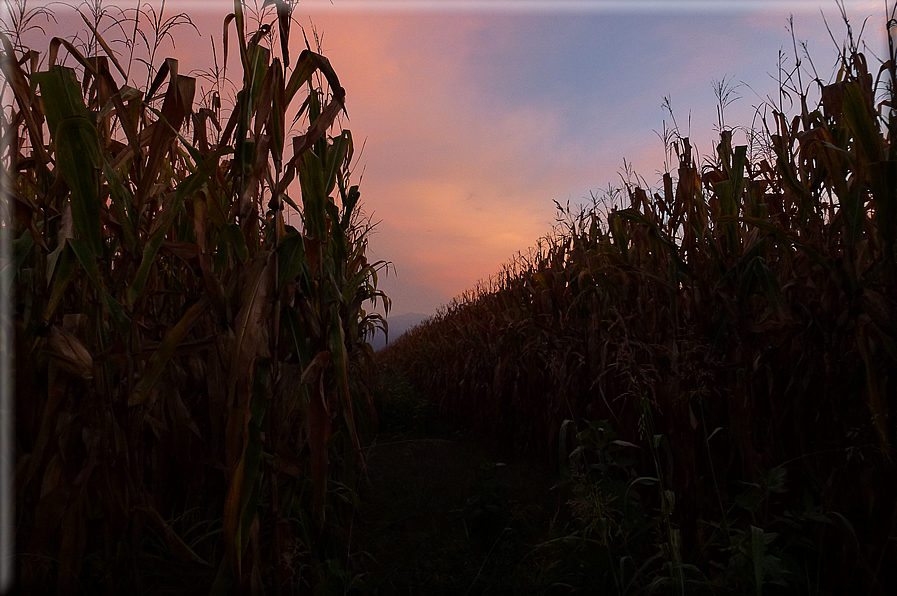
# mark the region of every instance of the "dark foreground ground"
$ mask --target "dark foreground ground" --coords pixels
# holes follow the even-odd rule
[[[431,595],[568,593],[571,589],[558,582],[556,565],[551,561],[549,540],[560,534],[566,521],[566,489],[554,487],[557,477],[549,468],[488,447],[439,421],[428,405],[400,387],[393,390],[389,404],[382,404],[380,432],[368,451],[368,477],[359,490],[361,506],[354,530],[366,571],[355,581],[360,592],[370,594],[424,594]]]

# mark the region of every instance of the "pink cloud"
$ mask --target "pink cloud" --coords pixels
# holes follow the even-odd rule
[[[543,65],[533,59],[564,46],[576,53],[577,43],[525,37],[544,33],[523,17],[503,20],[490,14],[329,13],[314,11],[309,18],[301,1],[295,13],[314,45],[311,22],[322,36],[322,48],[345,87],[349,120],[342,123],[353,131],[364,210],[382,222],[371,239],[371,257],[393,261],[398,272],[380,280],[395,300],[395,312],[429,312],[500,269],[517,251],[524,251],[551,228],[555,216],[552,200],[576,202],[618,180],[618,172],[625,157],[652,186],[664,161],[662,144],[654,133],[667,117],[660,107],[662,95],[670,93],[683,134],[691,111],[693,141],[704,155],[713,151],[716,115],[711,82],[725,75],[750,82],[761,95],[773,87],[766,74],[775,70],[778,48],[791,49],[785,28],[787,12],[726,15],[710,20],[693,11],[686,18],[672,14],[632,29],[631,41],[607,55],[584,61],[563,80],[572,81],[567,91],[536,96],[516,95],[488,77],[510,73],[509,81],[539,81],[548,73],[526,70],[538,65],[558,70],[572,68],[569,55]],[[183,69],[207,68],[211,62],[210,34],[221,52],[221,25],[232,3],[167,3],[166,13],[188,10],[203,33],[200,37],[185,27],[176,32],[177,50],[166,46],[162,54],[181,58]],[[798,38],[810,38],[811,50],[832,45],[815,9],[795,17]],[[759,98],[742,89],[743,100],[730,107],[727,122],[746,125]],[[651,59],[630,62],[654,70],[619,72],[619,61],[641,52]],[[232,36],[229,68],[232,77],[240,78],[236,45]],[[299,27],[293,29],[291,51],[294,57],[305,47]],[[507,61],[481,69],[487,56]],[[828,70],[830,60],[820,59],[817,66]],[[881,12],[877,2],[867,13]],[[860,14],[851,2],[850,14]]]

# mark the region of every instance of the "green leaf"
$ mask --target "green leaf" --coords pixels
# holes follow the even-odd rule
[[[859,82],[855,81],[846,82],[844,90],[843,109],[845,120],[866,157],[867,163],[882,161],[882,141],[875,117],[875,113],[870,110],[866,102]]]
[[[347,131],[343,131],[342,134],[335,138],[332,144],[327,151],[324,177],[325,185],[325,195],[330,195],[335,186],[337,176],[346,158],[351,146],[351,134]]]
[[[724,216],[719,218],[721,222],[732,220],[736,220],[755,227],[762,229],[770,233],[776,240],[780,246],[784,245],[788,248],[793,246],[798,248],[809,256],[818,264],[827,270],[831,270],[831,265],[828,260],[822,256],[819,252],[801,242],[793,232],[786,231],[772,223],[766,221],[762,219],[753,217],[738,217]]]
[[[126,339],[130,337],[132,326],[131,320],[125,312],[123,307],[108,291],[104,291],[103,296],[103,303],[106,310],[109,314],[116,326],[121,336]]]
[[[293,341],[293,344],[300,362],[303,367],[307,366],[311,360],[308,339],[302,319],[298,312],[293,308],[289,306],[283,306],[281,313],[281,322],[285,327]]]
[[[196,554],[171,527],[168,523],[153,507],[147,506],[139,505],[135,508],[146,513],[160,530],[165,539],[171,553],[181,560],[186,562],[190,562],[207,567],[212,566]]]
[[[132,211],[133,199],[132,195],[122,182],[118,173],[104,160],[103,165],[104,176],[109,187],[112,206],[118,221],[121,226],[124,239],[124,244],[128,251],[135,255],[138,251],[137,239],[132,218],[135,213]]]
[[[271,302],[268,297],[273,285],[273,271],[271,271],[271,257],[273,253],[269,251],[258,252],[243,270],[240,278],[241,296],[241,306],[234,323],[234,336],[228,380],[228,391],[229,399],[236,395],[237,385],[241,379],[248,379],[252,369],[252,363],[259,354],[264,338],[264,325],[271,307]],[[238,403],[235,407],[242,407]],[[248,401],[248,395],[244,398]]]
[[[764,533],[762,529],[752,525],[751,528],[751,553],[753,564],[755,584],[755,595],[762,596],[762,590],[764,574],[764,552],[765,548]]]
[[[96,261],[96,257],[86,242],[76,238],[69,238],[67,242],[77,257],[89,279],[99,294],[103,293],[105,289],[102,283]]]
[[[75,272],[75,265],[76,257],[69,243],[64,243],[58,257],[54,271],[54,277],[50,292],[50,296],[45,313],[45,317],[48,321],[51,317],[63,296],[66,289]]]
[[[72,192],[72,210],[75,231],[77,236],[87,241],[90,248],[98,257],[101,253],[102,243],[100,217],[100,202],[98,194],[96,172],[100,165],[98,134],[83,100],[80,87],[74,70],[54,64],[48,71],[34,73],[31,80],[40,87],[42,102],[51,136],[56,145],[56,165]]]
[[[315,239],[322,240],[327,237],[326,222],[326,211],[325,204],[328,200],[325,192],[321,159],[312,151],[307,151],[301,158],[299,172],[307,233]]]
[[[214,273],[220,274],[227,267],[228,261],[229,245],[225,236],[222,232],[219,236],[216,247],[215,258],[213,266]]]
[[[280,172],[282,168],[284,144],[285,140],[284,133],[286,114],[286,109],[284,91],[284,72],[279,60],[275,59],[272,66],[274,79],[271,84],[273,88],[271,106],[271,126],[266,128],[272,138],[272,145],[271,152],[277,171]],[[282,44],[287,42],[281,37]],[[286,48],[284,48],[285,58],[286,60]],[[280,4],[277,11],[280,12]]]
[[[128,301],[132,306],[142,293],[146,283],[157,253],[183,205],[183,198],[191,188],[190,179],[198,175],[193,175],[180,184],[176,192],[168,195],[164,200],[162,212],[157,215],[153,222],[149,239],[144,247],[143,256],[139,267],[128,293]]]
[[[100,201],[97,191],[97,170],[100,165],[98,140],[96,128],[87,118],[79,117],[65,118],[56,129],[56,162],[71,191],[72,211],[75,234],[86,241],[95,255],[100,256],[102,252],[102,243],[100,213]]]
[[[347,244],[345,235],[342,229],[338,224],[339,220],[339,214],[337,206],[331,201],[328,198],[325,203],[325,209],[329,218],[332,223],[330,227],[331,239],[334,250],[333,255],[336,261],[343,262],[348,258]]]
[[[353,185],[349,190],[347,195],[343,199],[343,213],[340,223],[342,230],[347,230],[350,223],[352,214],[357,203],[360,198],[360,193],[357,185]]]
[[[240,533],[241,545],[241,550],[245,550],[250,534],[250,528],[257,512],[259,493],[259,485],[262,475],[260,467],[262,452],[261,424],[265,413],[268,391],[268,380],[270,376],[270,364],[266,362],[256,362],[250,409],[250,417],[248,425],[248,440],[244,456],[243,477],[243,489],[241,493],[241,529]],[[251,491],[247,491],[245,487],[251,487]]]
[[[238,138],[235,143],[234,166],[237,172],[248,178],[251,174],[256,158],[256,145],[254,141]]]
[[[629,240],[626,236],[622,223],[622,218],[619,216],[620,212],[616,212],[612,214],[610,225],[615,247],[619,250],[620,254],[624,261],[628,261],[628,248]]]
[[[256,104],[263,87],[263,82],[268,72],[268,67],[270,60],[270,52],[267,48],[257,45],[252,48],[250,55],[250,60],[252,61],[251,84],[251,103],[250,108],[251,112],[255,112]]]
[[[122,306],[108,291],[103,285],[97,265],[95,257],[85,242],[75,238],[70,238],[67,242],[78,259],[92,284],[101,296],[105,307],[122,336],[126,338],[130,336],[131,328],[131,320],[125,313]]]
[[[239,225],[235,223],[231,223],[226,226],[223,231],[225,237],[233,249],[235,255],[241,263],[245,263],[248,258],[248,251],[243,233]]]
[[[304,240],[299,232],[291,232],[282,238],[280,244],[277,248],[278,256],[278,288],[282,288],[290,281],[296,278],[306,265],[305,258]]]
[[[342,412],[348,431],[349,437],[355,448],[355,453],[360,463],[363,462],[363,453],[360,442],[360,438],[357,432],[354,417],[354,408],[349,390],[348,375],[348,356],[346,350],[344,330],[338,307],[334,304],[330,309],[331,314],[330,321],[330,351],[332,355],[333,371],[336,378],[337,392],[342,401]]]
[[[729,179],[717,182],[714,186],[720,205],[720,216],[725,217],[732,217],[737,216],[743,192],[744,171],[747,146],[737,146],[735,150]],[[727,248],[730,254],[736,254],[738,250],[738,232],[736,221],[729,219],[721,225]]]
[[[667,252],[678,270],[689,277],[693,277],[691,270],[680,258],[678,248],[675,243],[669,240],[654,223],[649,220],[636,209],[630,208],[623,210],[617,211],[613,220],[613,233],[615,237],[615,243],[622,241],[621,251],[626,259],[626,245],[625,234],[618,220],[626,219],[644,226],[648,228],[663,247],[667,248]],[[621,240],[617,239],[618,233]]]
[[[22,265],[26,260],[34,244],[34,240],[30,230],[25,230],[21,236],[13,241],[13,254],[14,256],[12,272],[18,272]]]
[[[210,303],[208,297],[203,297],[188,309],[176,325],[172,327],[151,356],[143,375],[135,388],[128,402],[129,406],[139,405],[145,402],[156,385],[179,344],[181,343],[186,335],[209,307]]]
[[[80,87],[75,71],[70,68],[54,64],[48,71],[38,72],[32,75],[32,82],[40,88],[43,109],[51,135],[54,135],[59,125],[65,118],[78,117],[88,118],[89,114],[83,100]]]

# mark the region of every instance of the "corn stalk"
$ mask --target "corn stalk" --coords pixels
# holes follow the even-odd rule
[[[83,55],[68,39],[50,39],[47,69],[39,71],[4,36],[0,64],[15,101],[5,112],[4,197],[12,206],[12,253],[2,264],[11,273],[16,335],[17,572],[23,592],[55,590],[59,593],[141,591],[152,585],[193,581],[219,592],[271,589],[283,594],[322,579],[299,571],[333,547],[327,483],[361,465],[358,416],[370,418],[354,371],[371,367],[365,326],[377,322],[362,306],[384,295],[376,289],[376,271],[383,265],[365,260],[366,230],[359,215],[359,189],[348,181],[353,142],[349,130],[330,136],[346,95],[326,57],[305,49],[291,67],[288,52],[290,5],[276,1],[280,57],[262,43],[272,24],[248,33],[240,0],[224,23],[236,29],[243,78],[228,122],[220,122],[220,97],[196,107],[196,79],[180,73],[177,60],[165,59],[146,89],[118,82],[126,72],[95,28],[97,55]],[[290,117],[305,125],[303,135],[287,138]],[[284,223],[284,208],[298,214],[299,228]],[[74,69],[58,64],[61,54],[73,60]],[[221,532],[194,533],[211,523]]]

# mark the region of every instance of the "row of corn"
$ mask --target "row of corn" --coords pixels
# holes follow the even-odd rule
[[[596,421],[605,421],[636,461],[630,491],[652,486],[646,497],[656,512],[663,555],[654,565],[681,592],[696,574],[716,590],[761,592],[764,583],[804,582],[822,593],[848,588],[880,594],[897,587],[897,292],[897,171],[894,16],[889,19],[890,53],[879,70],[872,69],[851,36],[842,53],[836,81],[801,86],[799,70],[783,73],[782,105],[771,107],[747,145],[733,146],[733,130],[722,128],[715,154],[699,168],[687,138],[675,138],[678,168],[665,174],[656,193],[626,180],[629,208],[604,210],[601,204],[562,214],[560,227],[496,276],[443,307],[437,315],[385,349],[381,360],[405,375],[449,417],[513,449],[570,463],[567,454],[588,448],[576,440]],[[750,568],[743,586],[729,572],[733,561],[744,554]],[[795,115],[786,115],[787,98],[793,98]],[[735,527],[747,539],[735,544]]]
[[[0,60],[10,102],[3,110],[3,200],[9,206],[11,249],[2,256],[4,292],[11,293],[13,309],[4,323],[15,364],[15,491],[16,581],[22,593],[145,593],[169,589],[221,593],[291,593],[326,581],[328,558],[343,560],[346,491],[361,460],[360,437],[373,418],[366,386],[372,353],[364,340],[380,319],[365,312],[365,303],[387,298],[376,288],[378,264],[366,261],[368,225],[360,212],[358,187],[349,182],[354,140],[348,130],[330,133],[343,109],[344,92],[327,59],[309,49],[290,59],[291,3],[273,1],[253,31],[240,0],[224,21],[225,55],[229,38],[240,47],[235,96],[225,94],[221,79],[200,97],[197,78],[180,73],[176,59],[150,64],[147,86],[135,86],[131,73],[138,36],[165,36],[163,13],[136,13],[129,61],[112,50],[97,25],[105,13],[84,16],[88,43],[53,37],[45,55],[22,45],[20,36],[1,36]],[[285,222],[284,211],[293,212],[296,227]],[[182,13],[168,23],[188,22]]]

